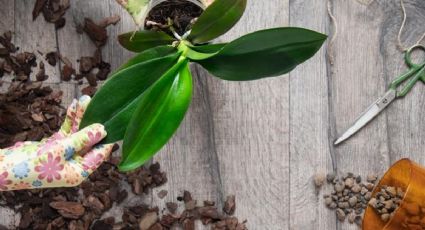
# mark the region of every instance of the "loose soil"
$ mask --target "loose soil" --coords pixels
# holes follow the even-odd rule
[[[195,4],[184,0],[170,0],[162,3],[154,7],[149,13],[146,19],[145,24],[145,28],[149,30],[156,30],[163,31],[173,36],[174,36],[170,29],[170,24],[181,37],[185,32],[190,30],[192,25],[201,14],[202,14],[203,10],[202,8]]]

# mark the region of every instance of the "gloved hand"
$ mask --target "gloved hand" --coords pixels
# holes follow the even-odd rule
[[[78,131],[79,125],[85,110],[90,102],[90,97],[84,96],[77,100],[75,98],[70,107],[68,108],[65,120],[60,130],[51,137],[38,142],[23,142],[17,143],[13,146],[5,149],[0,149],[0,191],[37,188],[58,187],[70,187],[78,185],[94,171],[104,161],[108,158],[111,152],[113,145],[95,145],[106,136],[106,132],[101,124],[94,124]]]

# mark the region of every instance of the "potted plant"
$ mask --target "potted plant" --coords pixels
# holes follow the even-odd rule
[[[81,128],[94,123],[103,123],[108,133],[105,142],[110,143],[123,140],[123,154],[119,168],[123,171],[133,170],[142,165],[166,144],[180,125],[190,104],[192,96],[192,76],[188,65],[193,62],[199,64],[214,76],[229,81],[248,81],[277,76],[287,73],[311,57],[319,50],[326,38],[323,34],[302,28],[286,27],[263,30],[248,34],[228,43],[213,44],[209,42],[230,30],[242,16],[248,0],[216,0],[209,5],[203,0],[196,3],[206,10],[195,20],[191,20],[184,33],[179,34],[174,27],[174,22],[170,20],[158,30],[142,29],[120,35],[119,40],[123,48],[139,53],[118,69],[95,95],[88,108],[81,124]],[[119,0],[133,17],[139,28],[144,28],[148,10],[164,1],[134,0]]]

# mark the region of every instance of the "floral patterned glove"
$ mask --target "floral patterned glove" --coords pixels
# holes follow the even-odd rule
[[[101,124],[95,124],[78,131],[79,124],[90,100],[89,96],[84,96],[77,100],[75,98],[68,110],[65,120],[60,130],[50,138],[45,139],[40,142],[20,142],[11,147],[4,149],[0,149],[0,191],[37,188],[58,187],[70,187],[78,185],[86,178],[104,161],[108,158],[111,152],[113,145],[95,145],[106,136],[106,132]]]

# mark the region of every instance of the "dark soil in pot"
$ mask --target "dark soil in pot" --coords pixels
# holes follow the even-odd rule
[[[168,0],[152,8],[147,17],[145,23],[145,28],[149,30],[160,30],[165,32],[173,36],[173,35],[170,29],[170,23],[175,30],[179,35],[183,35],[186,31],[190,30],[191,26],[194,22],[202,13],[203,9],[197,5],[191,2],[184,0]]]

